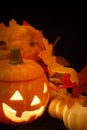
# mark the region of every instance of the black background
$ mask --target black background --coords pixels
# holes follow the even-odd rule
[[[27,4],[23,3],[25,4],[10,4],[7,6],[3,6],[3,4],[0,8],[0,22],[3,22],[8,25],[9,19],[10,21],[13,17],[17,22],[17,23],[22,24],[23,20],[24,20],[28,21],[31,25],[37,29],[42,30],[45,38],[46,37],[52,44],[56,40],[57,36],[61,36],[61,38],[59,42],[55,47],[54,50],[54,54],[56,55],[60,55],[66,58],[71,64],[71,66],[79,72],[87,63],[87,53],[86,40],[87,42],[86,35],[86,25],[87,21],[86,8],[86,4],[80,4],[74,5],[76,4]],[[16,129],[18,128],[18,130],[22,129],[26,130],[29,129],[33,130],[33,128],[37,130],[49,130],[58,128],[61,129],[66,129],[63,123],[57,119],[57,120],[50,117],[49,116],[47,113],[45,116],[38,121],[37,120],[34,124],[21,126],[19,127],[13,127],[10,129]],[[6,126],[2,125],[1,124],[2,128],[6,128]]]
[[[4,23],[8,24],[9,20],[10,20],[13,18],[20,24],[22,24],[23,20],[25,20],[27,21],[33,26],[37,29],[42,30],[45,37],[52,43],[55,41],[58,36],[61,36],[61,38],[58,44],[58,45],[55,46],[54,51],[56,55],[60,55],[64,57],[70,62],[72,67],[73,67],[78,71],[79,71],[84,67],[87,62],[86,57],[87,54],[86,53],[87,49],[86,44],[87,39],[86,38],[86,22],[87,24],[86,6],[87,4],[76,4],[78,5],[72,4],[31,4],[20,4],[16,3],[18,4],[8,4],[4,6],[2,4],[0,7],[0,22],[4,22]]]

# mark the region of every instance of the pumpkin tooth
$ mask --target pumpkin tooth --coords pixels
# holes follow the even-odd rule
[[[18,111],[17,111],[16,115],[17,117],[21,117],[22,113],[20,110]]]

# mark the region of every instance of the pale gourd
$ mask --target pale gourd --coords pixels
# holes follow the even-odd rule
[[[83,106],[82,104],[76,103],[70,108],[68,108],[68,105],[65,106],[63,112],[63,121],[66,127],[70,130],[87,130],[87,106]]]
[[[65,100],[58,96],[54,98],[50,103],[48,109],[49,114],[54,118],[57,118],[61,120],[63,119],[63,111],[64,107],[66,104]]]
[[[66,94],[60,93],[56,94],[58,95],[54,97],[50,102],[48,108],[48,113],[49,113],[51,117],[61,119],[59,120],[63,120],[63,112],[64,110],[66,105],[70,106],[68,107],[70,108],[73,104],[77,102],[81,104],[84,104],[85,99],[84,96],[81,95],[77,98],[75,98],[71,97],[71,94],[67,92]]]

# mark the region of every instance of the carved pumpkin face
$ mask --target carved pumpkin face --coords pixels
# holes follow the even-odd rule
[[[43,69],[42,68],[41,66],[34,61],[32,60],[27,60],[23,59],[23,64],[20,59],[19,62],[20,63],[13,65],[15,63],[11,58],[10,62],[10,64],[8,60],[4,60],[0,61],[0,121],[4,123],[16,124],[19,123],[28,123],[33,121],[41,116],[45,110],[46,107],[49,100],[49,94],[47,85],[48,81]]]

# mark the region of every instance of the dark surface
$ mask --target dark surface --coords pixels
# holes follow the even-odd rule
[[[38,4],[21,4],[23,5],[16,3],[18,4],[13,5],[9,4],[8,6],[1,5],[0,8],[0,22],[3,22],[8,25],[9,19],[10,21],[13,17],[19,24],[22,24],[23,20],[24,20],[28,21],[31,25],[37,29],[42,30],[44,35],[49,41],[53,43],[57,37],[57,36],[61,36],[61,38],[58,44],[58,45],[55,46],[54,50],[54,54],[56,55],[60,55],[64,57],[70,62],[72,67],[73,67],[78,71],[80,71],[87,63],[87,50],[86,43],[87,45],[86,30],[87,19],[86,10],[86,5],[84,4],[75,5],[71,4],[47,4],[40,5]],[[49,116],[47,112],[41,117],[41,118],[34,122],[30,124],[23,125],[17,126],[12,126],[0,124],[0,130],[2,129],[21,130],[58,130],[63,129],[61,130],[66,130],[66,128],[63,123],[63,122],[57,119],[54,119]]]

